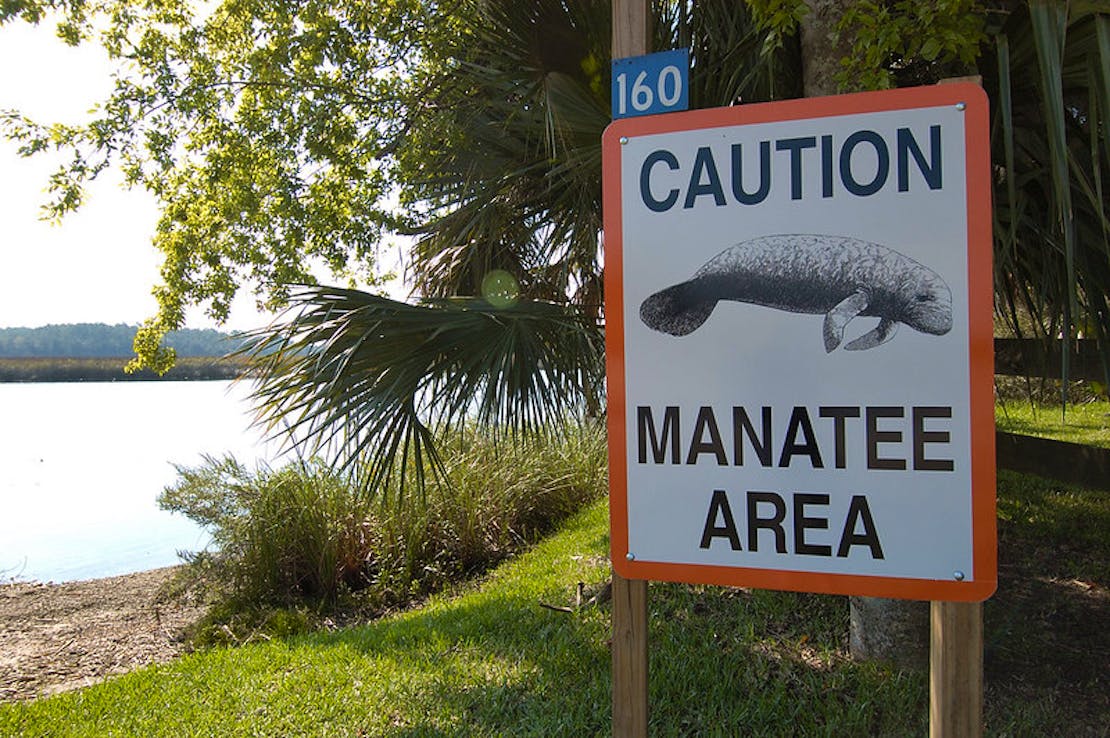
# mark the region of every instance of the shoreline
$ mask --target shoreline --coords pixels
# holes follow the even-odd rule
[[[148,369],[128,374],[123,367],[130,361],[130,357],[56,357],[38,358],[21,357],[17,358],[0,358],[0,383],[117,382],[152,381],[156,382],[233,380],[243,376],[247,366],[241,361],[224,357],[179,357],[171,370],[164,375],[159,375]]]
[[[204,605],[186,600],[161,597],[162,589],[179,567],[173,566],[122,575],[61,583],[11,582],[0,584],[0,702],[19,701],[84,687],[139,667],[170,660],[186,651],[181,632],[205,613]]]
[[[20,588],[24,587],[39,588],[55,588],[70,585],[79,585],[131,577],[140,577],[160,572],[173,572],[186,564],[180,563],[157,565],[147,568],[119,573],[97,575],[75,579],[54,579],[22,578],[22,575],[8,576],[0,576],[0,593],[9,588]]]

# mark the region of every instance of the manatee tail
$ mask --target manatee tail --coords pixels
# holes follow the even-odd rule
[[[640,305],[640,317],[643,323],[654,330],[677,336],[684,336],[694,331],[706,321],[720,299],[706,296],[705,291],[699,288],[695,279],[672,286],[650,296]]]

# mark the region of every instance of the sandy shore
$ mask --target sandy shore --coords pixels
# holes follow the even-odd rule
[[[0,701],[27,699],[85,686],[146,664],[167,661],[185,650],[180,638],[181,629],[204,614],[201,606],[187,602],[159,600],[159,589],[175,569],[168,568],[102,579],[60,584],[0,584]]]

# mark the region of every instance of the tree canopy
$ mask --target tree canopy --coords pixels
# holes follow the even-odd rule
[[[83,187],[110,167],[120,167],[129,186],[144,188],[156,196],[161,215],[152,241],[165,257],[156,296],[159,312],[141,329],[135,344],[140,363],[164,370],[173,360],[160,338],[184,322],[185,307],[201,304],[214,319],[225,318],[235,291],[249,284],[264,308],[283,305],[291,285],[314,282],[312,266],[326,265],[338,282],[373,287],[377,249],[389,232],[418,237],[412,281],[425,295],[477,294],[482,277],[495,267],[514,273],[524,296],[600,305],[600,132],[608,122],[609,3],[588,0],[515,2],[387,0],[292,3],[231,0],[199,6],[184,0],[9,0],[0,7],[0,22],[54,23],[63,43],[100,43],[116,66],[114,89],[86,121],[42,122],[8,110],[0,118],[3,131],[26,156],[53,150],[65,158],[51,179],[47,217],[62,216],[83,204]],[[658,46],[695,45],[695,106],[796,95],[798,61],[781,50],[767,53],[744,4],[714,2],[704,11],[679,3],[661,4]]]
[[[81,206],[83,186],[113,165],[122,169],[130,186],[145,188],[156,197],[161,213],[153,243],[164,255],[156,316],[141,330],[136,345],[140,361],[164,370],[173,356],[159,345],[166,331],[182,326],[186,305],[201,304],[216,319],[226,318],[231,300],[241,284],[251,284],[265,307],[283,304],[290,284],[312,281],[312,264],[325,264],[336,277],[375,284],[374,260],[384,227],[396,227],[391,151],[397,148],[418,76],[412,75],[450,23],[434,4],[411,1],[274,3],[240,0],[201,5],[182,0],[96,0],[92,2],[13,0],[0,6],[0,21],[56,22],[58,36],[66,43],[99,42],[116,66],[114,89],[85,122],[44,124],[8,110],[2,118],[4,132],[28,155],[47,150],[61,151],[67,158],[51,179],[47,216],[61,216]]]

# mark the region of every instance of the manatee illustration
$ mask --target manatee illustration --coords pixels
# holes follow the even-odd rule
[[[720,300],[734,300],[796,313],[825,314],[823,333],[826,352],[831,352],[841,344],[846,326],[856,316],[879,317],[878,326],[845,345],[845,350],[866,350],[892,339],[900,322],[926,334],[943,335],[952,328],[952,301],[949,286],[933,271],[905,255],[881,245],[847,237],[810,234],[780,234],[756,238],[728,248],[710,259],[689,279],[655,293],[641,303],[640,318],[651,329],[680,337],[692,333],[707,320]]]

